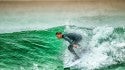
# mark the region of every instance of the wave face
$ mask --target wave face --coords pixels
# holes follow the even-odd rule
[[[72,26],[67,26],[65,30],[65,32],[71,33],[69,32],[77,33],[81,34],[83,37],[83,41],[79,44],[82,45],[78,48],[73,48],[75,49],[77,54],[81,57],[79,60],[80,61],[75,62],[75,64],[72,62],[73,56],[67,49],[65,52],[65,58],[63,59],[64,61],[64,67],[69,67],[70,65],[72,70],[76,69],[81,70],[118,70],[116,69],[120,70],[123,70],[125,67],[125,54],[124,56],[125,52],[125,28],[119,27],[120,28],[115,28],[107,26],[92,28],[83,28]],[[66,43],[64,44],[68,46],[68,44]]]
[[[107,26],[91,28],[80,27],[74,26],[59,26],[61,27],[56,27],[45,30],[31,31],[16,32],[12,33],[8,33],[0,34],[0,69],[7,70],[65,70],[62,68],[70,66],[71,70],[124,70],[125,68],[125,55],[124,57],[125,51],[125,28],[121,27],[115,28]],[[75,63],[77,64],[72,64],[73,55],[67,50],[68,42],[66,42],[63,40],[59,40],[55,37],[55,33],[58,31],[62,31],[60,32],[68,33],[73,32],[81,34],[83,36],[83,40],[80,43],[81,46],[77,48],[74,48],[77,54],[81,57],[79,62]]]
[[[57,27],[48,29],[46,30],[32,31],[28,31],[18,32],[10,33],[0,34],[0,70],[32,70],[53,70],[57,69],[59,70],[63,69],[63,63],[61,59],[59,58],[61,58],[60,54],[61,55],[63,50],[61,49],[64,48],[60,46],[62,46],[62,41],[60,41],[55,37],[55,33],[58,31],[62,31],[63,33],[64,27],[65,26],[60,26],[62,27]]]

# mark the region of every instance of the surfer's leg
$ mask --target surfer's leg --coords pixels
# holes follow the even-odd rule
[[[75,52],[73,48],[73,45],[69,45],[68,48],[69,51],[74,55],[77,60],[79,57]]]

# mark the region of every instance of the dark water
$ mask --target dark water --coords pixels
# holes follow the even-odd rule
[[[74,26],[67,28],[65,26],[61,26],[59,27],[51,28],[46,30],[28,31],[17,32],[11,33],[6,33],[0,34],[0,70],[63,70],[64,66],[65,66],[63,58],[67,58],[68,57],[63,57],[65,51],[66,47],[63,42],[63,40],[59,40],[55,37],[55,33],[58,31],[65,32],[72,32],[73,29],[82,31],[83,37],[84,35],[84,41],[82,42],[88,42],[83,44],[87,45],[90,44],[90,49],[94,49],[90,51],[90,54],[85,54],[85,57],[83,56],[84,57],[83,62],[79,63],[71,68],[73,70],[124,70],[125,68],[125,43],[125,29],[122,27],[115,28],[111,27],[107,27],[87,28],[81,28]],[[106,48],[104,48],[105,46],[106,44]],[[104,57],[99,57],[102,56]],[[91,60],[86,60],[89,59]],[[94,62],[94,67],[93,65]]]

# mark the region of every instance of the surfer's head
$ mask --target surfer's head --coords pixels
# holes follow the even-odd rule
[[[56,37],[59,39],[63,38],[62,37],[62,33],[60,32],[56,32]]]

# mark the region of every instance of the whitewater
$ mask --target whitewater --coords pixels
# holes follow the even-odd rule
[[[81,46],[77,48],[74,48],[76,52],[80,57],[80,59],[74,63],[73,61],[72,61],[74,57],[73,56],[67,49],[65,50],[64,57],[63,62],[64,60],[64,67],[70,67],[71,70],[73,69],[86,70],[93,70],[97,69],[102,70],[110,66],[121,64],[124,64],[125,60],[125,55],[124,57],[125,51],[125,29],[123,27],[119,28],[114,28],[110,26],[103,26],[92,28],[83,28],[72,26],[66,26],[65,32],[68,33],[78,33],[82,35],[83,37],[83,39],[81,43],[80,44]],[[67,46],[68,46],[68,43],[66,42],[63,43]]]

